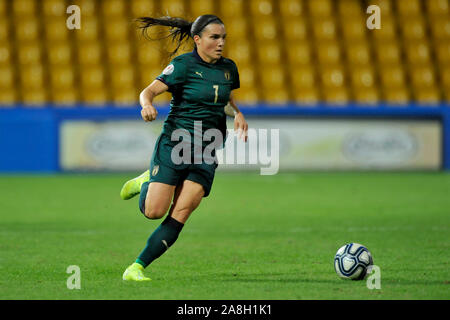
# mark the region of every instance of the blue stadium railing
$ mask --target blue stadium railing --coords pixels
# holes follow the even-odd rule
[[[69,107],[50,106],[35,108],[17,105],[13,107],[0,107],[0,172],[21,172],[25,171],[54,172],[59,171],[58,155],[59,145],[59,123],[64,120],[80,120],[84,119],[96,121],[140,119],[140,106],[121,107],[113,106],[89,107],[80,105]],[[428,105],[411,104],[402,106],[398,105],[379,104],[375,106],[371,105],[348,104],[343,106],[321,104],[314,106],[301,106],[292,104],[276,105],[259,104],[256,106],[240,105],[241,110],[247,117],[283,117],[318,118],[322,117],[337,118],[426,119],[436,119],[442,122],[443,134],[442,139],[443,169],[450,170],[450,104]],[[169,110],[168,106],[158,106],[159,118],[165,117]]]

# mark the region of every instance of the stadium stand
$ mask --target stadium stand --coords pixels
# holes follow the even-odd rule
[[[212,13],[222,17],[226,25],[228,36],[226,55],[235,61],[239,67],[242,85],[236,96],[239,103],[251,105],[260,102],[277,105],[290,102],[300,106],[323,102],[341,105],[352,102],[370,105],[378,103],[403,104],[413,102],[431,105],[450,101],[450,5],[448,0],[339,0],[229,0],[225,1],[203,0],[13,0],[0,0],[0,106],[20,104],[38,107],[50,104],[59,105],[107,105],[128,106],[137,105],[139,92],[159,74],[165,65],[164,53],[172,48],[170,42],[148,42],[136,28],[133,19],[145,15],[163,15],[180,16],[192,19],[201,14]],[[381,7],[382,27],[379,31],[366,29],[367,9],[368,4],[377,4]],[[81,7],[81,30],[66,29],[67,6],[75,4]],[[168,103],[170,95],[165,93],[157,100]],[[187,46],[180,53],[193,50]]]

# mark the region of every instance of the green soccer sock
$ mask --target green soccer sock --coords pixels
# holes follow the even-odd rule
[[[139,204],[140,211],[144,214],[145,214],[145,202],[148,189],[149,185],[150,182],[148,181],[142,184],[140,193]]]
[[[135,262],[141,264],[145,268],[152,262],[163,254],[177,239],[179,234],[183,228],[184,224],[179,222],[170,216],[167,217],[161,224],[151,235],[148,239],[146,246]]]

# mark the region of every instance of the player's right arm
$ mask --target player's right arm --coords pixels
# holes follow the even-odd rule
[[[144,89],[140,95],[140,101],[142,108],[141,112],[142,118],[146,121],[152,121],[156,119],[157,113],[156,109],[153,106],[153,99],[158,95],[166,91],[172,92],[172,93],[176,90],[176,86],[181,84],[185,81],[186,77],[186,66],[182,57],[177,57],[171,61],[169,65],[163,70],[162,74],[157,77],[148,87]]]
[[[141,110],[141,115],[144,121],[150,122],[156,119],[158,113],[156,109],[153,105],[153,99],[157,96],[168,90],[168,86],[162,82],[158,80],[154,80],[151,84],[142,91],[139,98],[142,109]]]

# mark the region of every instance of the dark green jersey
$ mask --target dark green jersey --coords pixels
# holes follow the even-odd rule
[[[170,105],[171,109],[163,127],[163,133],[170,137],[174,129],[187,129],[193,137],[194,131],[194,121],[202,121],[202,133],[209,129],[219,129],[225,137],[226,125],[226,116],[224,112],[224,106],[229,102],[230,92],[234,89],[239,88],[240,84],[238,71],[236,65],[232,60],[222,57],[213,65],[202,60],[195,49],[193,51],[179,56],[173,59],[170,63],[157,78],[169,87],[168,91],[172,93],[172,99]]]

